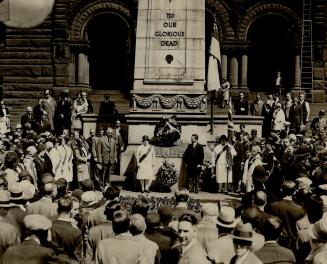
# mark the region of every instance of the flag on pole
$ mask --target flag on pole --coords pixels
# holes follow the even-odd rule
[[[209,58],[208,67],[208,74],[207,78],[208,82],[207,87],[208,87],[208,91],[212,91],[217,90],[221,88],[219,72],[220,62],[221,64],[221,58],[220,45],[218,39],[218,31],[216,23],[214,23],[214,30],[212,36],[210,48],[209,53],[210,54]]]
[[[232,143],[232,141],[234,137],[234,130],[235,132],[234,128],[232,112],[232,102],[231,95],[229,99],[228,110],[228,142],[231,143]]]

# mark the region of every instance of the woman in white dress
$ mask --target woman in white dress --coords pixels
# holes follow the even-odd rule
[[[66,179],[67,183],[70,183],[72,180],[72,175],[70,175],[69,166],[67,157],[68,153],[65,147],[65,140],[63,137],[59,137],[58,140],[58,145],[57,149],[60,155],[61,165],[61,177],[65,179]]]
[[[4,134],[10,131],[10,113],[3,100],[1,100],[0,105],[0,134]]]
[[[149,136],[144,135],[142,139],[142,144],[136,149],[136,153],[135,154],[136,158],[137,172],[136,179],[140,181],[141,185],[141,191],[144,192],[149,192],[149,188],[154,178],[154,172],[153,168],[155,159],[155,154],[153,146],[150,145],[150,141],[148,137]]]
[[[82,114],[86,114],[88,112],[88,108],[89,108],[87,100],[84,100],[80,94],[79,94],[76,99],[74,103],[71,117],[72,123],[72,129],[75,130],[79,130],[79,132],[82,128],[82,123],[81,116]]]
[[[90,179],[90,154],[88,151],[88,149],[81,139],[79,139],[78,141],[77,139],[77,144],[73,147],[75,162],[76,162],[77,178],[79,184],[83,181],[87,179]]]

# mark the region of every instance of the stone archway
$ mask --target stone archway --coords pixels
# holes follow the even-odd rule
[[[111,31],[106,29],[116,27],[112,22],[115,19],[120,22],[120,24],[126,33],[126,40],[124,44],[124,54],[120,57],[125,59],[125,65],[120,66],[127,68],[123,72],[128,73],[128,76],[133,76],[134,55],[134,51],[133,47],[135,46],[134,40],[135,28],[133,17],[129,9],[117,3],[111,3],[98,0],[83,7],[77,12],[72,21],[69,32],[71,52],[70,57],[69,73],[70,85],[76,85],[80,87],[93,88],[100,89],[111,88],[105,85],[100,86],[95,84],[103,82],[103,78],[96,82],[94,79],[98,70],[90,67],[95,67],[98,63],[95,57],[100,58],[100,55],[94,56],[96,48],[92,47],[96,40],[101,39],[101,35],[110,34]],[[132,81],[127,77],[121,75],[119,78],[125,82],[121,87],[114,88],[128,94],[131,89]],[[94,26],[98,20],[107,22],[106,26],[99,26]],[[112,55],[115,55],[113,59],[117,59],[118,53],[108,47],[108,52],[110,51]],[[115,42],[115,36],[111,36],[111,42]],[[106,67],[106,66],[100,63],[98,67]],[[107,58],[111,58],[110,54],[105,54]],[[110,76],[108,76],[108,84],[110,84]],[[103,41],[109,41],[107,36]],[[114,69],[114,65],[108,68]],[[96,32],[90,32],[91,29]],[[107,20],[102,18],[108,18]]]
[[[286,91],[299,87],[298,81],[300,73],[299,56],[297,48],[299,44],[299,37],[301,33],[301,20],[294,12],[287,7],[279,4],[264,4],[260,3],[250,7],[239,21],[236,36],[237,40],[247,43],[249,46],[248,53],[246,54],[248,63],[248,87],[254,91],[273,91],[275,84],[276,72],[281,71],[284,78],[284,84]]]

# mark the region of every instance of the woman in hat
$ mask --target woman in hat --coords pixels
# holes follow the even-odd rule
[[[1,100],[0,103],[0,134],[4,134],[10,131],[10,113],[3,100]]]
[[[278,131],[284,130],[285,128],[286,119],[284,111],[282,110],[281,103],[278,102],[276,105],[276,108],[273,114],[273,130]]]
[[[149,136],[145,135],[142,138],[142,143],[136,150],[135,157],[136,155],[136,160],[137,170],[136,179],[140,181],[141,185],[141,191],[144,192],[149,192],[149,188],[151,183],[154,178],[154,173],[153,169],[155,157],[155,154],[154,149],[150,144]]]

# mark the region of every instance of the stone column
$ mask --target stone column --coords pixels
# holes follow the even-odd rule
[[[295,61],[294,80],[294,84],[293,89],[299,89],[301,84],[301,76],[300,59],[300,55],[295,55]]]
[[[241,65],[241,88],[247,88],[248,84],[247,82],[248,72],[248,58],[247,54],[243,54],[242,56]]]
[[[230,77],[231,87],[234,88],[238,88],[238,58],[235,56],[233,56],[230,61]]]
[[[84,53],[79,53],[78,56],[78,84],[84,84],[89,85],[89,64],[87,55],[83,54]]]
[[[72,52],[70,53],[69,70],[69,83],[71,84],[75,84],[76,82],[76,61],[75,57],[76,57],[74,52]]]
[[[228,79],[227,78],[228,66],[228,58],[226,54],[222,54],[221,61],[221,65],[222,75],[221,79],[224,78]]]

